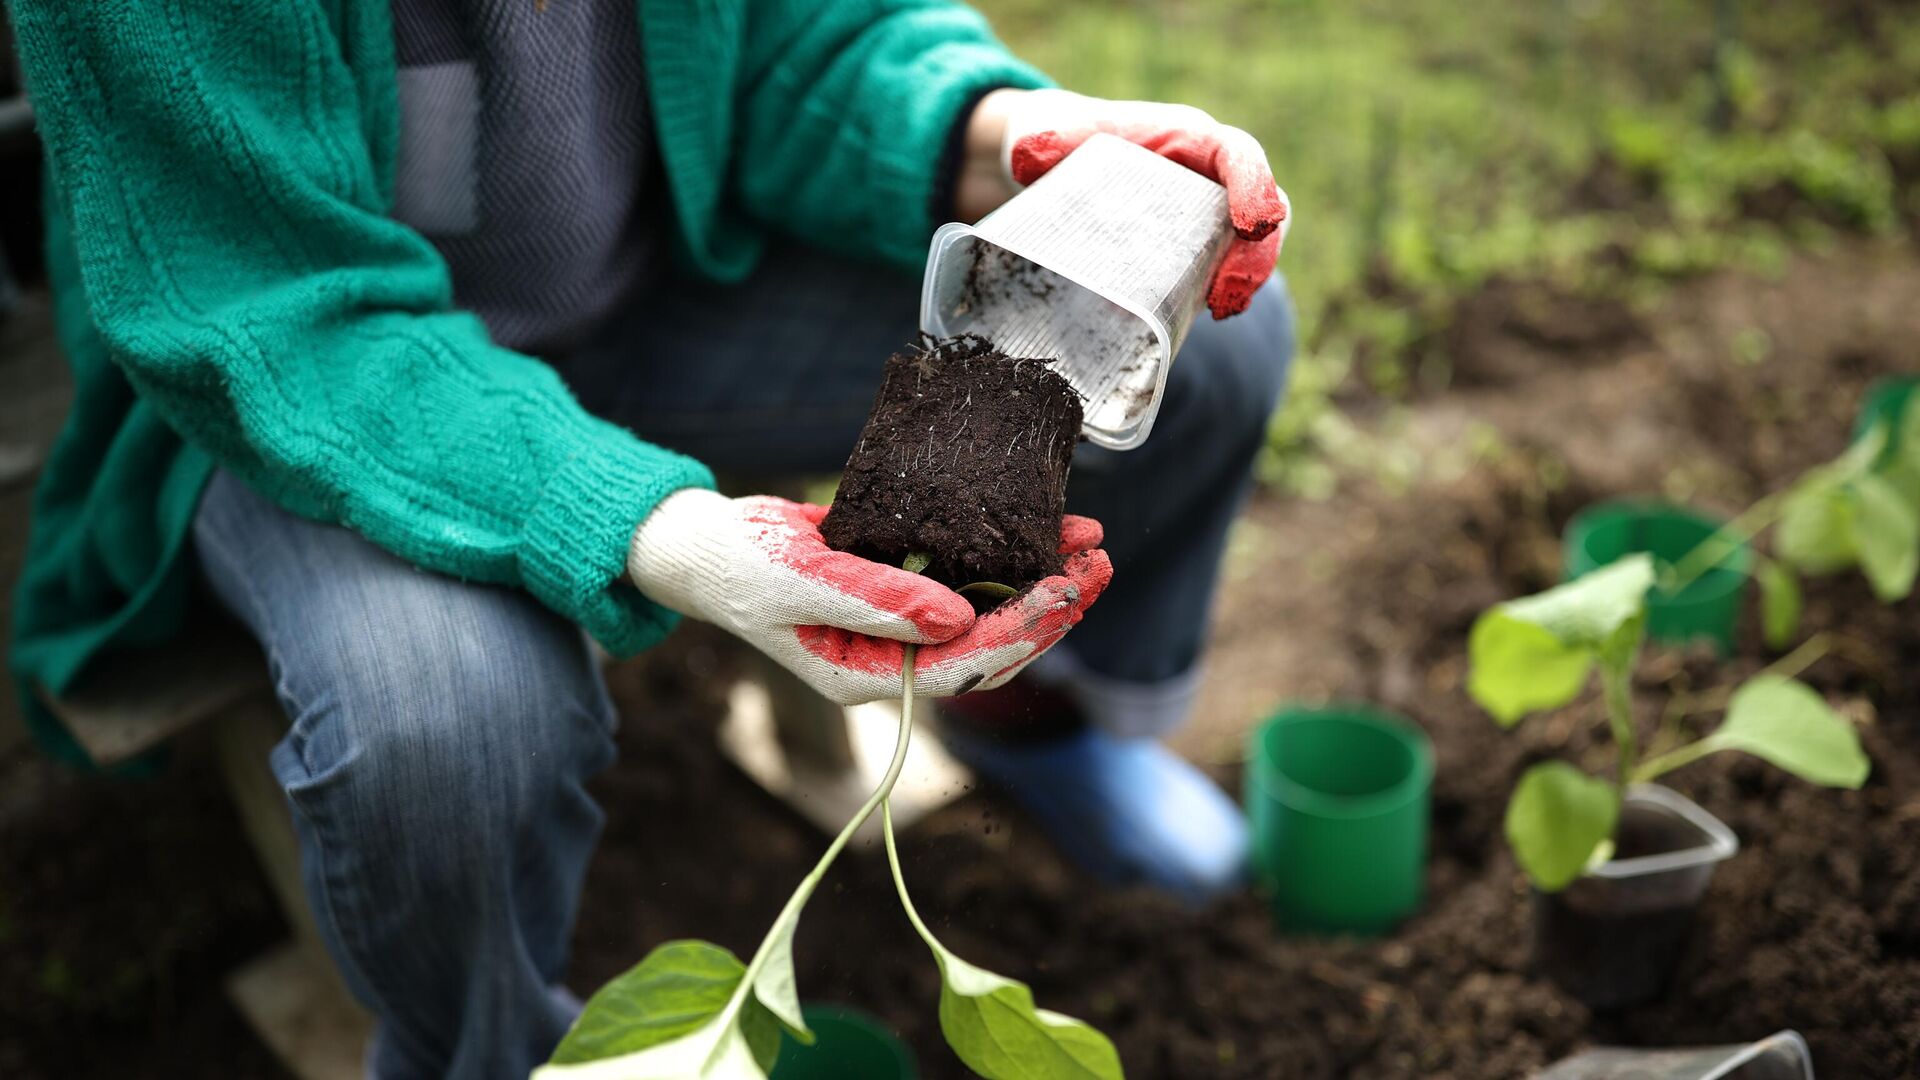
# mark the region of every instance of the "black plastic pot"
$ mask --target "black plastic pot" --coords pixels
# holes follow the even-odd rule
[[[1657,998],[1669,982],[1692,927],[1695,910],[1717,864],[1738,851],[1738,840],[1724,824],[1683,796],[1659,785],[1634,785],[1624,799],[1616,835],[1616,856],[1557,893],[1535,893],[1534,914],[1535,959],[1539,970],[1591,1008],[1619,1008]]]

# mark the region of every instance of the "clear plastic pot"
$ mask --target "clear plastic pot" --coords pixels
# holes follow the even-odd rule
[[[934,234],[923,280],[920,328],[938,337],[975,332],[1009,355],[1050,358],[1085,400],[1083,432],[1090,441],[1113,449],[1128,449],[1145,441],[1157,413],[1169,369],[1232,235],[1223,186],[1115,135],[1095,134],[1040,179],[976,224],[948,223]]]
[[[1535,893],[1534,916],[1535,959],[1541,971],[1587,1005],[1599,1009],[1619,1008],[1656,998],[1668,984],[1690,932],[1698,904],[1717,864],[1738,852],[1738,840],[1728,827],[1687,798],[1660,785],[1640,784],[1628,789],[1616,834],[1617,857],[1591,870],[1557,893]]]
[[[1653,1048],[1601,1047],[1588,1050],[1553,1065],[1533,1080],[1815,1080],[1811,1056],[1804,1039],[1795,1031],[1784,1030],[1752,1043],[1690,1048]]]

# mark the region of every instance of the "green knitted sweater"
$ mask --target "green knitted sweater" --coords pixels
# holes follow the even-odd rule
[[[77,399],[38,488],[27,565],[16,595],[12,663],[42,741],[70,759],[79,752],[32,699],[35,685],[57,695],[104,652],[155,645],[179,633],[189,608],[186,538],[200,491],[217,463],[296,514],[345,525],[420,566],[468,579],[522,586],[622,656],[651,645],[673,620],[623,580],[624,556],[635,525],[672,490],[712,482],[708,469],[585,413],[544,363],[493,344],[477,319],[453,307],[447,270],[427,241],[388,217],[398,115],[389,0],[11,0],[21,56],[50,161],[49,252],[59,334],[76,378]],[[745,276],[774,227],[823,246],[912,265],[924,258],[937,163],[960,106],[991,85],[1041,86],[1043,77],[1007,54],[975,12],[942,0],[639,0],[638,23],[683,266],[719,281]]]

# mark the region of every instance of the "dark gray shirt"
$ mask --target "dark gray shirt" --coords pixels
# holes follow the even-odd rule
[[[658,183],[635,0],[392,0],[399,66],[400,140],[396,166],[394,216],[429,238],[451,268],[456,303],[478,315],[501,345],[550,354],[576,344],[643,280],[660,245]]]

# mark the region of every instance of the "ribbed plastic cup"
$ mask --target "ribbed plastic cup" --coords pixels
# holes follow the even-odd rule
[[[1364,705],[1339,705],[1319,708],[1288,707],[1273,715],[1253,735],[1245,782],[1245,798],[1251,822],[1255,874],[1269,892],[1275,921],[1285,931],[1370,935],[1384,932],[1418,907],[1423,897],[1434,762],[1430,740],[1410,721]]]
[[[805,1006],[802,1014],[817,1038],[811,1047],[784,1035],[779,1054],[770,1076],[772,1080],[916,1080],[918,1073],[911,1052],[882,1022],[861,1010],[838,1006]]]
[[[1800,1034],[1788,1028],[1753,1043],[1700,1047],[1660,1048],[1601,1047],[1590,1049],[1560,1062],[1536,1076],[1534,1080],[1815,1080],[1810,1050]]]
[[[1050,358],[1085,400],[1083,432],[1093,443],[1116,449],[1136,447],[1148,437],[1160,404],[1170,365],[1189,329],[1232,234],[1223,186],[1117,136],[1096,133],[1037,181],[974,225],[950,222],[934,233],[923,279],[920,328],[936,336],[979,333],[1010,356]]]
[[[1920,386],[1920,376],[1892,376],[1879,379],[1869,386],[1856,421],[1853,436],[1855,441],[1863,438],[1875,423],[1885,423],[1889,429],[1889,441],[1881,456],[1881,461],[1896,452],[1902,419],[1916,388]]]
[[[1622,501],[1597,504],[1582,511],[1569,523],[1564,538],[1565,579],[1573,580],[1633,553],[1648,552],[1658,561],[1669,564],[1679,562],[1723,526],[1720,521],[1688,510],[1657,502]],[[1741,543],[1716,565],[1673,595],[1654,589],[1648,600],[1648,635],[1670,645],[1708,639],[1723,656],[1731,653],[1745,585],[1752,562],[1751,546]]]

